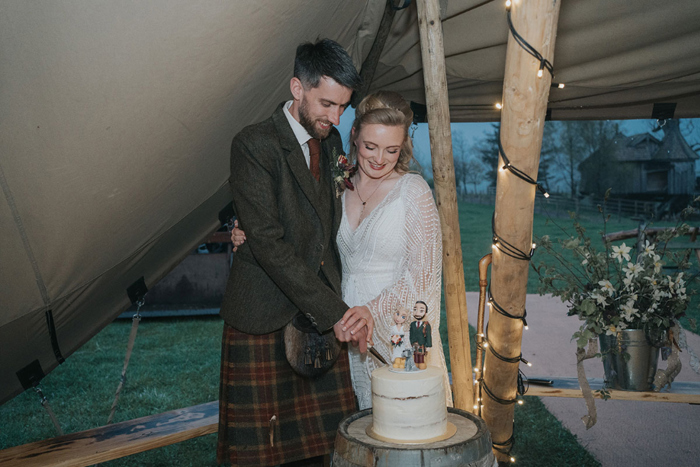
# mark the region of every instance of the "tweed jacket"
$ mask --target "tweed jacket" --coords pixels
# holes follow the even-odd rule
[[[421,325],[420,329],[418,326],[419,321],[412,321],[409,327],[410,330],[409,333],[411,344],[418,344],[419,346],[428,348],[432,347],[432,339],[431,326],[429,322],[420,321]]]
[[[333,150],[342,154],[342,142],[337,129],[333,128],[328,138],[322,141],[322,153],[320,161],[321,177],[319,183],[314,179],[306,163],[303,152],[283,112],[282,103],[268,120],[247,127],[234,137],[232,145],[230,184],[234,207],[240,226],[246,233],[246,241],[234,255],[230,274],[220,313],[223,319],[237,330],[251,334],[265,334],[281,328],[301,311],[319,332],[327,331],[338,321],[349,307],[341,300],[341,266],[335,239],[341,221],[342,207],[332,184],[331,166]]]

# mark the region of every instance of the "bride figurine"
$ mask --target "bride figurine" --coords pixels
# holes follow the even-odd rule
[[[392,349],[392,364],[393,368],[401,369],[405,368],[406,358],[402,356],[403,352],[406,347],[406,342],[404,324],[410,316],[409,311],[402,307],[396,310],[393,315],[394,324],[390,329],[391,336],[390,340]]]

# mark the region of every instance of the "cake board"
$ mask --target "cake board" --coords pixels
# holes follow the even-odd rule
[[[492,449],[490,434],[483,420],[472,414],[458,409],[448,408],[448,422],[456,427],[455,435],[448,439],[431,443],[413,444],[400,444],[383,441],[372,438],[366,432],[372,423],[372,410],[368,409],[349,416],[341,422],[336,436],[333,467],[391,467],[395,466],[414,467],[437,465],[448,467],[466,466],[471,467],[492,467],[497,465]]]

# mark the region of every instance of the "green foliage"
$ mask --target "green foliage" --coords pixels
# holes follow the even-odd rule
[[[619,245],[613,245],[606,239],[601,247],[594,245],[585,227],[572,215],[574,233],[553,243],[547,235],[540,237],[537,241],[549,261],[535,268],[540,280],[539,294],[551,293],[569,304],[569,315],[578,317],[584,324],[573,336],[579,348],[583,348],[590,339],[602,334],[614,335],[623,329],[644,329],[655,344],[660,345],[664,339],[665,331],[683,316],[690,302],[690,294],[686,287],[688,278],[685,272],[689,267],[686,253],[674,253],[666,247],[672,240],[688,233],[688,225],[680,223],[653,236],[645,230],[645,244],[640,244],[636,252],[624,242]],[[603,233],[607,231],[608,217],[603,204],[600,208],[603,221]],[[663,269],[671,264],[675,266],[676,272],[668,274]]]
[[[605,401],[611,399],[611,392],[608,388],[603,388],[596,391],[595,392]]]

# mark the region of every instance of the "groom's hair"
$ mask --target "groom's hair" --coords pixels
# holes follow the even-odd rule
[[[424,318],[427,315],[428,311],[428,305],[423,301],[419,301],[421,300],[417,301],[416,302],[417,305],[419,303],[424,305],[425,307],[425,312],[423,316]]]
[[[306,89],[315,88],[319,85],[321,78],[325,76],[331,78],[339,84],[353,90],[358,90],[362,81],[349,55],[341,45],[330,39],[323,39],[313,43],[309,42],[301,44],[297,48],[294,67],[294,77],[298,78]]]

